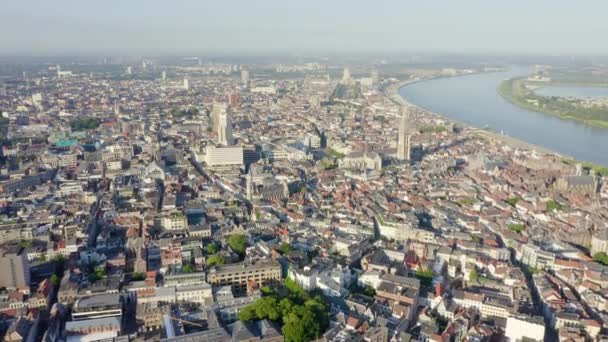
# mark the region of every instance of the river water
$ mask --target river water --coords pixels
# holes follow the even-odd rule
[[[414,83],[400,88],[400,95],[413,104],[433,112],[440,113],[448,118],[467,123],[475,127],[484,128],[486,127],[498,132],[503,132],[510,136],[580,160],[608,165],[608,129],[595,128],[575,121],[564,120],[548,115],[520,108],[510,103],[497,94],[496,89],[503,80],[529,74],[530,68],[514,68],[507,71],[436,79]]]

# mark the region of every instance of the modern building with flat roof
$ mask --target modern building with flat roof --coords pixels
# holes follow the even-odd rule
[[[235,292],[246,292],[248,282],[255,282],[259,287],[280,282],[281,278],[281,267],[278,261],[272,260],[259,261],[261,262],[251,263],[244,262],[235,264],[216,266],[211,269],[208,274],[208,279],[209,283],[215,286],[231,286]]]

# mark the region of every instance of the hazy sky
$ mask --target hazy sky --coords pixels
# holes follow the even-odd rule
[[[145,0],[5,0],[0,7],[0,54],[33,53],[126,52],[176,53],[183,52],[258,52],[270,51],[293,52],[335,51],[384,52],[388,51],[553,53],[608,54],[608,0],[231,0]]]

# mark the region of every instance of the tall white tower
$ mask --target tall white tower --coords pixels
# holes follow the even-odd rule
[[[220,144],[228,146],[233,144],[232,125],[230,115],[227,111],[219,116],[218,129],[218,141]]]
[[[247,87],[249,86],[250,78],[250,71],[247,69],[242,69],[241,72],[241,81],[243,85],[243,86]]]
[[[183,86],[185,90],[189,90],[189,80],[186,78],[184,78],[183,82]]]
[[[120,105],[117,99],[115,99],[114,102],[114,107],[113,105],[114,113],[117,116],[121,115],[120,114]]]
[[[250,165],[248,175],[247,173],[246,182],[246,195],[248,200],[251,201],[253,197],[253,186],[254,188],[253,179],[253,165]]]
[[[410,161],[411,141],[411,134],[409,124],[408,122],[409,116],[407,107],[404,106],[400,120],[398,140],[397,149],[397,159],[404,161]]]
[[[219,126],[219,120],[220,116],[228,112],[228,107],[226,103],[221,102],[214,102],[212,108],[211,113],[211,117],[212,129],[216,131],[217,131]]]
[[[166,70],[163,70],[162,73],[162,79],[164,82],[167,78],[167,75]]]
[[[350,71],[348,68],[344,68],[343,74],[341,82],[343,84],[350,84],[352,80],[351,73],[350,75]]]

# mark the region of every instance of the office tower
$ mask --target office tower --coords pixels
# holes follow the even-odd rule
[[[249,86],[250,78],[250,71],[246,69],[242,69],[241,72],[241,79],[242,83],[245,87]]]
[[[232,125],[229,112],[225,112],[219,116],[218,127],[218,141],[220,144],[228,146],[234,144],[232,133]]]
[[[411,143],[411,137],[410,128],[408,122],[408,112],[407,107],[403,107],[402,115],[400,120],[398,140],[397,151],[397,159],[404,161],[409,161],[410,157]]]
[[[7,96],[7,88],[5,84],[0,84],[0,96]]]
[[[0,274],[3,274],[0,278],[0,287],[4,287],[12,289],[20,288],[24,287],[29,288],[30,284],[30,274],[29,265],[26,252],[21,247],[16,246],[0,251]]]
[[[240,95],[237,93],[232,93],[228,95],[228,100],[230,107],[235,108],[239,106],[240,104]]]
[[[61,75],[61,69],[60,65],[56,65],[57,78],[58,77],[62,76]]]
[[[120,114],[120,105],[117,99],[115,99],[114,102],[114,107],[113,105],[114,109],[113,107],[114,113],[117,116],[121,115]]]
[[[228,107],[226,103],[214,103],[212,107],[211,114],[212,130],[217,132],[219,123],[219,118],[220,116],[228,111]]]
[[[246,195],[248,200],[251,201],[253,197],[253,186],[254,188],[253,179],[253,166],[251,166],[248,173],[247,172],[246,183]]]
[[[373,68],[371,72],[371,77],[373,84],[373,85],[377,85],[379,81],[379,72],[377,68]]]
[[[321,103],[320,99],[318,95],[314,95],[309,98],[309,100],[310,106],[314,109],[320,109],[321,105]]]
[[[342,80],[341,82],[344,84],[350,84],[351,82],[351,76],[350,72],[348,68],[344,68]]]
[[[132,67],[130,66],[126,68],[128,69],[126,70],[127,74],[131,75],[132,73]]]
[[[189,86],[189,80],[185,78],[184,78],[183,82],[183,86],[185,90],[189,90],[190,89]]]
[[[40,93],[35,93],[33,94],[32,95],[32,102],[34,106],[35,106],[37,110],[41,110],[43,109],[42,102],[42,94]]]
[[[167,77],[167,74],[165,70],[163,70],[162,73],[162,80],[165,81]]]

